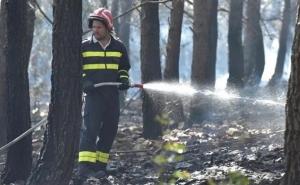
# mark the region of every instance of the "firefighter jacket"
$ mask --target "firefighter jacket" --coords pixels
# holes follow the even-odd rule
[[[117,82],[121,80],[119,79],[125,78],[129,79],[128,70],[130,69],[130,65],[128,55],[126,49],[124,45],[120,40],[115,38],[111,35],[111,40],[109,44],[106,48],[103,48],[98,41],[95,41],[95,39],[92,35],[91,39],[85,40],[82,43],[82,55],[83,59],[82,63],[83,71],[83,84],[95,84],[105,82]]]

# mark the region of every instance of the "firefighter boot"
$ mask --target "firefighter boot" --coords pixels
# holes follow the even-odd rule
[[[93,177],[95,172],[96,171],[94,171],[92,166],[88,164],[79,164],[78,171],[78,175],[79,179],[85,180],[90,177]]]

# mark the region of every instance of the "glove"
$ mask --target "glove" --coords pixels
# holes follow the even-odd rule
[[[95,89],[94,84],[90,81],[84,81],[83,84],[83,92],[85,92],[86,93]]]
[[[125,90],[129,89],[130,85],[129,80],[128,78],[120,78],[118,81],[122,84],[119,86],[119,90]]]

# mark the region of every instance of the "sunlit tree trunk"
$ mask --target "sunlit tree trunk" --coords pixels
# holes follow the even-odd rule
[[[229,77],[227,83],[227,87],[230,88],[239,88],[243,87],[243,82],[244,60],[243,56],[242,35],[242,28],[243,22],[242,24],[243,12],[243,4],[244,0],[231,0],[230,3],[229,25],[228,39],[229,53]]]
[[[192,84],[200,89],[207,88],[214,88],[215,82],[216,53],[217,45],[217,16],[218,0],[199,0],[194,2],[194,20],[193,29],[194,33],[193,38],[193,51],[192,72],[191,76]],[[209,113],[211,108],[210,101],[195,95],[191,103],[190,118],[190,125],[194,122],[200,122],[206,119],[209,119]]]
[[[184,0],[174,0],[172,3],[173,7],[171,11],[170,25],[168,37],[167,49],[166,64],[164,74],[164,80],[171,82],[179,82],[179,64],[180,50],[181,36],[182,24],[184,8]],[[180,122],[184,122],[185,118],[184,117],[182,101],[179,97],[172,97],[166,96],[166,101],[168,102],[166,108],[168,112],[170,119],[175,123],[169,126],[176,128]]]
[[[277,84],[281,79],[283,74],[284,66],[287,50],[287,44],[289,33],[290,33],[289,30],[291,15],[291,10],[290,6],[291,2],[290,0],[284,0],[284,8],[283,17],[280,34],[279,43],[279,48],[277,58],[275,71],[269,83],[270,86],[273,86]]]
[[[265,61],[263,38],[262,32],[260,24],[260,12],[261,0],[247,0],[246,19],[246,23],[244,43],[244,61],[245,67],[244,76],[246,85],[251,86],[258,86],[261,81],[264,69]]]
[[[128,52],[130,49],[129,43],[130,43],[130,33],[131,16],[131,12],[128,13],[120,18],[120,27],[119,36],[122,41],[127,49]],[[133,4],[133,0],[128,0],[124,1],[121,1],[120,4],[121,7],[120,8],[122,14],[124,12],[131,8],[132,4]],[[120,104],[122,108],[123,108],[125,104],[126,91],[120,91]],[[131,62],[132,64],[132,61]]]
[[[5,4],[2,10],[6,15],[5,25],[6,24],[7,31],[4,35],[7,35],[7,42],[5,46],[5,61],[6,73],[5,75],[7,87],[3,87],[7,91],[6,97],[7,129],[7,141],[11,141],[23,133],[31,127],[30,112],[29,84],[28,75],[28,67],[33,37],[35,15],[32,7],[28,5],[29,1],[10,0],[12,1],[4,1]],[[8,149],[5,168],[1,177],[2,181],[7,184],[20,180],[26,180],[30,174],[32,163],[32,142],[31,135],[29,135]]]
[[[148,3],[142,6],[141,19],[141,65],[142,83],[145,83],[155,81],[159,81],[162,79],[160,59],[160,46],[159,41],[160,37],[159,30],[160,32],[159,15],[159,7],[157,3]],[[144,91],[143,94],[143,103],[142,107],[143,115],[143,136],[146,138],[150,138],[154,139],[161,135],[162,133],[161,125],[158,119],[155,119],[161,114],[160,96],[158,94]],[[152,0],[142,0],[142,3],[146,2]]]
[[[119,36],[122,41],[128,50],[129,50],[130,29],[131,19],[131,12],[129,12],[129,13],[125,15],[120,18],[120,30]],[[121,8],[121,13],[122,13],[130,9],[133,3],[133,0],[125,0],[127,1],[122,1],[120,2]]]
[[[292,54],[292,64],[291,73],[289,81],[287,100],[286,109],[286,121],[285,142],[285,146],[286,168],[286,172],[281,185],[298,185],[300,181],[300,153],[299,149],[300,145],[300,108],[299,110],[300,104],[300,68],[299,64],[300,60],[300,26],[299,21],[300,15],[298,11],[298,18],[296,26],[296,30]]]
[[[82,103],[81,98],[81,52],[81,37],[82,33],[81,22],[81,16],[82,4],[81,0],[54,0],[54,8],[53,43],[53,49],[52,74],[51,79],[52,83],[51,98],[49,109],[47,128],[44,138],[44,143],[38,163],[27,183],[29,185],[69,185],[75,159],[75,154],[78,148],[80,127],[81,123],[81,107]]]
[[[119,15],[120,5],[120,1],[122,0],[112,0],[112,5],[111,10],[112,14],[114,17]],[[117,19],[114,19],[113,22],[114,26],[114,30],[117,34],[118,36],[120,32],[119,31],[120,23],[119,21],[121,20]]]

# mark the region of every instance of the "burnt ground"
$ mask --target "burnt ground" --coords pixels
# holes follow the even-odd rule
[[[213,100],[213,112],[211,120],[200,123],[195,123],[192,128],[184,129],[176,129],[166,133],[163,137],[157,140],[147,140],[142,138],[142,125],[141,102],[139,99],[133,101],[121,115],[118,134],[112,149],[110,168],[115,169],[116,173],[104,180],[90,179],[83,184],[117,184],[121,185],[126,184],[159,184],[159,171],[163,168],[153,163],[153,158],[163,153],[162,144],[168,141],[174,141],[182,143],[186,145],[186,150],[180,155],[183,157],[180,161],[168,163],[163,165],[164,173],[161,174],[166,180],[175,170],[187,170],[190,174],[190,178],[186,180],[177,180],[175,184],[198,184],[203,185],[208,184],[207,180],[213,178],[217,182],[227,179],[229,172],[238,172],[248,177],[251,185],[277,185],[284,172],[284,156],[283,147],[285,116],[284,107],[276,105],[262,104],[256,102],[242,101],[238,102],[217,100]],[[38,150],[42,144],[42,132],[37,130],[34,134],[35,159],[38,154]],[[276,100],[282,102],[284,98]],[[183,101],[188,105],[190,101]],[[2,159],[0,168],[3,168]]]
[[[162,181],[158,179],[159,172],[162,168],[154,163],[153,159],[164,152],[162,149],[162,144],[168,141],[174,141],[186,144],[186,151],[180,156],[184,157],[181,161],[169,163],[162,166],[165,171],[162,175],[166,180],[174,171],[181,170],[185,170],[189,172],[191,176],[186,180],[177,180],[176,184],[198,184],[203,185],[208,184],[207,180],[213,178],[217,182],[227,179],[229,172],[238,172],[248,177],[251,185],[277,185],[284,173],[284,154],[283,150],[285,117],[284,106],[280,105],[266,104],[262,104],[256,101],[226,101],[218,100],[211,100],[213,113],[210,121],[205,121],[199,124],[195,123],[192,128],[186,129],[177,129],[167,133],[161,138],[157,140],[145,140],[142,136],[142,125],[141,102],[137,99],[125,110],[120,119],[120,125],[118,134],[112,150],[112,155],[111,160],[113,168],[117,168],[117,174],[113,175],[108,178],[109,182],[91,179],[85,184],[157,184]],[[284,98],[279,98],[276,100],[270,96],[260,96],[260,99],[272,99],[276,102],[284,102]],[[188,105],[190,101],[183,101]]]

